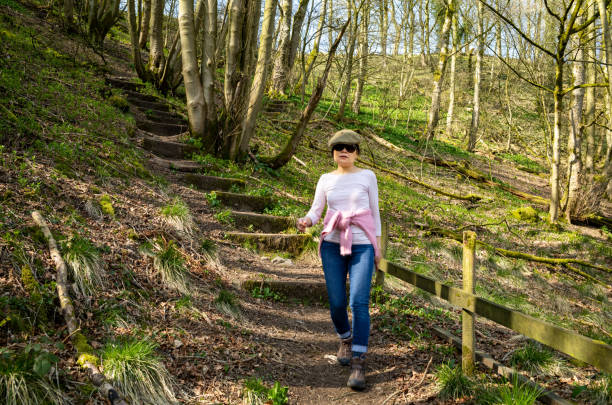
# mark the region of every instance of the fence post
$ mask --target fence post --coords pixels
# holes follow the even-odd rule
[[[381,254],[382,258],[385,258],[386,254],[388,239],[388,225],[386,221],[381,221]],[[376,269],[376,275],[374,285],[377,286],[384,286],[385,273],[383,271]]]
[[[475,338],[475,331],[474,327],[475,315],[469,311],[463,308],[462,313],[462,370],[467,375],[472,375],[475,367],[475,350],[474,346]],[[463,291],[473,294],[475,293],[475,270],[474,270],[476,234],[471,231],[463,231]]]

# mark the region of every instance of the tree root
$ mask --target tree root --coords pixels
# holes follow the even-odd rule
[[[484,247],[495,251],[502,256],[526,260],[529,261],[554,265],[561,265],[569,270],[598,284],[608,287],[610,286],[604,282],[571,265],[576,264],[609,273],[612,273],[612,269],[599,265],[589,263],[583,260],[572,258],[552,258],[532,255],[530,254],[495,247],[485,242],[477,240],[476,243]],[[427,233],[452,239],[462,243],[462,235],[454,231],[437,227],[432,227],[425,225],[419,225],[419,228],[426,231]]]
[[[41,229],[48,242],[50,254],[54,261],[56,266],[57,276],[56,282],[61,311],[67,324],[69,335],[74,346],[77,351],[79,365],[88,370],[89,377],[92,382],[102,393],[105,398],[113,405],[128,405],[127,403],[107,380],[98,368],[99,360],[95,355],[92,348],[83,334],[79,332],[79,328],[72,301],[69,295],[67,269],[66,265],[62,258],[57,246],[56,242],[51,233],[46,222],[42,216],[38,211],[33,211],[31,214],[35,222]]]

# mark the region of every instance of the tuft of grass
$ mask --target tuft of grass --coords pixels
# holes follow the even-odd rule
[[[53,363],[57,362],[57,357],[43,349],[39,344],[28,345],[28,346],[20,352],[16,352],[4,347],[0,349],[0,400],[4,405],[14,405],[64,404],[69,402],[55,382],[50,378]]]
[[[190,235],[193,231],[194,222],[188,206],[179,198],[175,197],[172,201],[161,209],[161,214],[165,223],[177,230],[180,233]]]
[[[237,301],[235,296],[229,290],[221,289],[218,294],[215,300],[215,305],[219,311],[233,318],[237,318],[240,317],[240,306]]]
[[[76,234],[61,243],[64,258],[70,269],[77,289],[82,295],[87,296],[104,287],[104,279],[106,275],[101,257],[98,249],[91,241]]]
[[[532,341],[529,341],[526,346],[515,351],[512,355],[510,361],[511,365],[530,372],[535,373],[545,371],[553,362],[553,356],[551,352],[543,347],[539,344]]]
[[[606,405],[612,403],[612,374],[603,373],[603,375],[592,383],[588,388],[587,392],[590,398],[592,404],[597,405]]]
[[[189,294],[188,281],[188,270],[185,265],[185,261],[183,256],[176,246],[174,241],[167,241],[162,238],[158,238],[153,244],[153,265],[155,269],[160,275],[164,284],[173,289],[185,294]]]
[[[173,382],[171,375],[155,352],[156,344],[146,339],[138,340],[133,339],[122,342],[110,343],[104,347],[102,355],[103,366],[106,377],[115,382],[123,394],[130,398],[132,403],[155,404],[176,404],[177,402],[172,388]]]
[[[439,366],[436,375],[440,388],[440,397],[444,399],[457,399],[469,395],[471,395],[474,389],[474,384],[468,377],[464,375],[460,367],[451,363],[445,363]]]
[[[505,405],[531,405],[545,392],[539,387],[530,385],[527,383],[523,383],[518,380],[516,373],[513,377],[511,385],[505,385],[500,388],[498,394],[498,398],[495,402],[496,404]]]

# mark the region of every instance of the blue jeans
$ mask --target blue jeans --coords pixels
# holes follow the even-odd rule
[[[341,338],[351,337],[351,327],[349,323],[347,311],[346,282],[348,273],[350,280],[350,304],[353,321],[353,342],[352,351],[359,353],[367,352],[370,329],[369,298],[374,265],[374,247],[370,244],[352,245],[352,255],[340,256],[340,244],[331,242],[323,241],[321,247],[321,255],[328,295],[331,317],[336,331]]]

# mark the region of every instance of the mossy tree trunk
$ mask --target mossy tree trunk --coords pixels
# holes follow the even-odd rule
[[[446,133],[448,137],[452,134],[452,127],[454,115],[455,93],[456,62],[456,55],[458,50],[459,40],[458,35],[459,33],[457,16],[455,13],[452,17],[452,21],[451,26],[453,43],[452,47],[451,56],[449,78],[449,100],[446,121]]]
[[[95,0],[88,0],[86,3],[88,37],[93,46],[99,50],[103,50],[103,44],[106,36],[111,28],[117,21],[119,17],[120,6],[120,0],[111,0],[107,1]]]
[[[588,87],[585,91],[585,122],[589,124],[585,129],[585,163],[584,168],[587,173],[592,175],[594,170],[595,132],[596,127],[593,122],[595,115],[595,96],[596,88],[592,87]],[[595,49],[596,45],[595,41],[591,41],[585,45],[586,49],[586,79],[587,83],[595,83],[597,79],[595,67],[596,55]],[[588,18],[592,18],[595,14],[596,5],[595,2],[592,6],[588,7]]]
[[[166,60],[164,53],[163,42],[163,14],[165,2],[164,0],[151,0],[151,15],[150,22],[149,45],[150,49],[149,53],[148,68],[157,82],[161,78]]]

